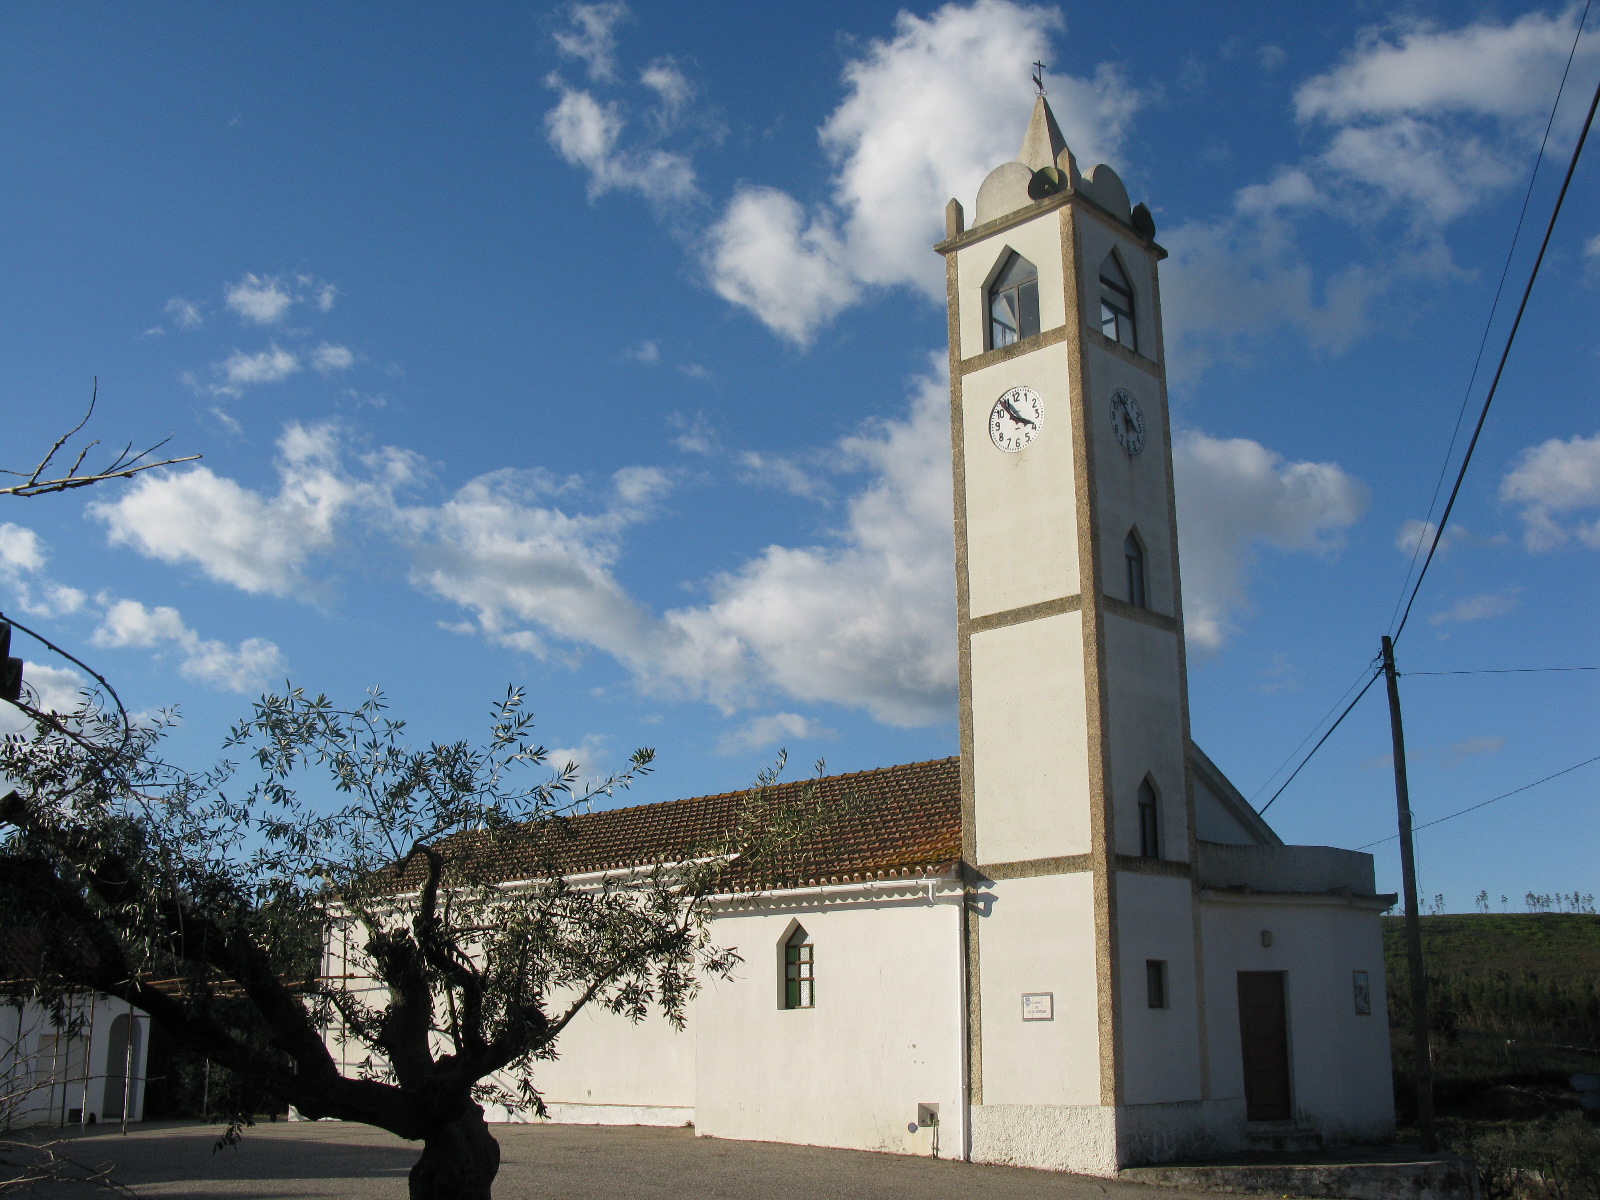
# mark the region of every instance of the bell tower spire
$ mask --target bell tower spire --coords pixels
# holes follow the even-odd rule
[[[1037,95],[1028,127],[1016,159],[1033,170],[1058,165],[1058,159],[1067,149],[1067,145],[1045,95],[1041,92]]]

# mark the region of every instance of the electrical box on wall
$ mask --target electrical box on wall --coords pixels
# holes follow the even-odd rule
[[[921,1128],[929,1128],[936,1127],[939,1123],[939,1104],[935,1103],[930,1104],[922,1103],[917,1106],[917,1125]]]

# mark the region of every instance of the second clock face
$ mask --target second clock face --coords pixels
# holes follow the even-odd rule
[[[1113,431],[1119,443],[1129,456],[1135,456],[1143,450],[1146,438],[1146,429],[1142,409],[1135,397],[1125,389],[1117,389],[1112,395],[1110,409]]]
[[[991,439],[997,448],[1008,453],[1017,453],[1031,445],[1041,431],[1044,415],[1043,404],[1037,393],[1026,387],[1016,387],[1005,392],[995,403],[988,421]]]

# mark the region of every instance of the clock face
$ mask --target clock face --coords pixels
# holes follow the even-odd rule
[[[1146,438],[1146,428],[1141,406],[1135,397],[1125,389],[1117,389],[1112,395],[1110,409],[1112,428],[1119,443],[1128,455],[1134,456],[1140,453],[1144,447]]]
[[[1037,393],[1026,387],[1016,387],[1005,392],[995,403],[988,421],[991,439],[997,448],[1008,453],[1019,453],[1033,443],[1042,428],[1044,414],[1042,402]]]

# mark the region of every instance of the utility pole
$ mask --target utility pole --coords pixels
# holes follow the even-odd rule
[[[1412,832],[1412,822],[1400,703],[1392,639],[1386,635],[1382,637],[1382,659],[1389,699],[1405,911],[1404,915],[1411,1002],[1413,1051],[1416,1062],[1416,1097],[1419,1134],[1423,1153],[1435,1153],[1438,1148],[1434,1117],[1433,1072],[1429,1045],[1427,987],[1424,967]]]

